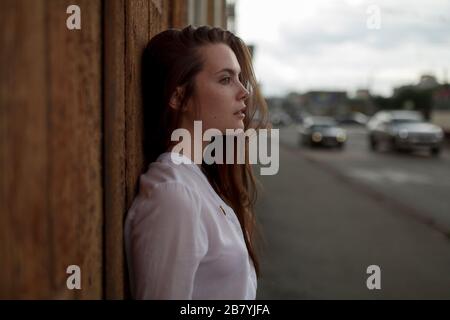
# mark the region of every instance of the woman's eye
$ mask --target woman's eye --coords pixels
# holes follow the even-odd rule
[[[231,79],[230,77],[226,77],[220,80],[220,82],[224,84],[230,84],[228,83],[232,80]]]

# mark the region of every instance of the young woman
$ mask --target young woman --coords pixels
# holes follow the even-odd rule
[[[151,39],[143,54],[142,67],[142,80],[145,150],[149,169],[140,176],[139,192],[128,212],[125,225],[125,244],[132,296],[137,299],[255,299],[259,266],[255,243],[257,227],[254,211],[256,196],[256,183],[251,166],[248,162],[248,150],[245,164],[195,163],[193,151],[175,152],[174,147],[178,142],[171,139],[172,131],[182,128],[188,130],[194,138],[194,121],[201,121],[203,133],[206,129],[215,128],[225,135],[227,129],[267,128],[267,107],[258,88],[253,71],[250,52],[242,40],[228,31],[218,28],[205,27],[194,28],[190,26],[181,30],[171,29],[160,33]],[[203,142],[200,147],[203,151],[208,142]],[[190,141],[193,150],[194,141]]]

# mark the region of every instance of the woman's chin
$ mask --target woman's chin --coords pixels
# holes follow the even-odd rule
[[[236,125],[235,130],[238,129],[240,129],[244,130],[245,127],[244,122],[243,120],[239,120],[237,126]]]
[[[243,120],[239,119],[227,123],[225,126],[220,129],[221,132],[226,135],[232,134],[235,132],[233,131],[240,130],[245,131],[245,125]]]

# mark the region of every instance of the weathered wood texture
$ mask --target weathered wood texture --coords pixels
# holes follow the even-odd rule
[[[53,284],[49,272],[52,267],[52,251],[47,249],[51,242],[51,231],[47,223],[49,206],[47,189],[49,184],[47,169],[48,158],[47,101],[45,43],[45,6],[43,1],[26,2],[9,0],[2,3],[0,9],[0,145],[1,210],[0,219],[0,263],[2,271],[0,275],[0,298],[33,297],[42,297],[51,290]]]
[[[104,68],[105,80],[104,94],[105,100],[105,253],[105,296],[109,299],[119,299],[127,296],[127,278],[123,244],[123,224],[126,213],[136,195],[139,176],[143,169],[142,134],[142,114],[140,78],[140,68],[142,51],[151,37],[162,30],[168,27],[170,9],[167,1],[142,0],[130,1],[105,2],[105,22],[104,26],[105,60]]]
[[[125,125],[125,28],[125,0],[105,2],[104,39],[105,52],[104,61],[104,109],[105,149],[105,172],[104,180],[105,190],[105,294],[107,298],[121,298],[124,293],[124,256],[122,248],[123,234],[122,230],[124,213],[126,208],[126,187],[125,176],[126,172]]]
[[[97,298],[120,299],[126,297],[127,279],[123,243],[123,224],[126,213],[136,194],[139,175],[143,171],[141,98],[140,89],[140,66],[142,50],[151,37],[169,26],[182,27],[186,20],[186,2],[181,0],[1,0],[0,5],[0,197],[1,203],[0,226],[0,298],[76,299]],[[68,290],[66,268],[73,263],[81,268],[82,290]],[[67,6],[77,4],[81,9],[81,30],[66,29]]]
[[[186,26],[187,22],[187,1],[185,0],[170,0],[169,21],[169,25],[173,28],[182,28]]]
[[[82,30],[70,31],[66,28],[66,8],[74,1],[8,0],[2,1],[0,11],[1,53],[0,60],[2,67],[0,87],[1,97],[1,186],[2,208],[0,229],[1,249],[0,298],[100,298],[102,294],[102,235],[103,213],[102,187],[101,58],[101,0],[81,0],[76,2],[82,9]],[[73,264],[80,266],[82,273],[82,290],[68,290],[66,286],[66,268]]]
[[[48,105],[49,155],[50,160],[48,172],[49,176],[49,222],[53,231],[54,259],[55,270],[54,279],[57,288],[65,289],[67,275],[63,267],[72,264],[80,265],[82,272],[82,291],[74,290],[75,298],[100,298],[102,293],[102,241],[103,209],[102,168],[102,133],[101,112],[102,108],[101,91],[101,0],[85,0],[76,2],[82,8],[82,29],[77,31],[69,31],[64,27],[68,15],[61,14],[74,1],[68,0],[47,1],[48,37],[48,82],[49,98]]]

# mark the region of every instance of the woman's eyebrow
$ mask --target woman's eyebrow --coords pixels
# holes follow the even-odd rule
[[[230,68],[226,68],[222,69],[219,71],[215,73],[217,74],[223,72],[228,72],[233,75],[235,74],[239,74],[242,72],[239,70],[234,70]]]

